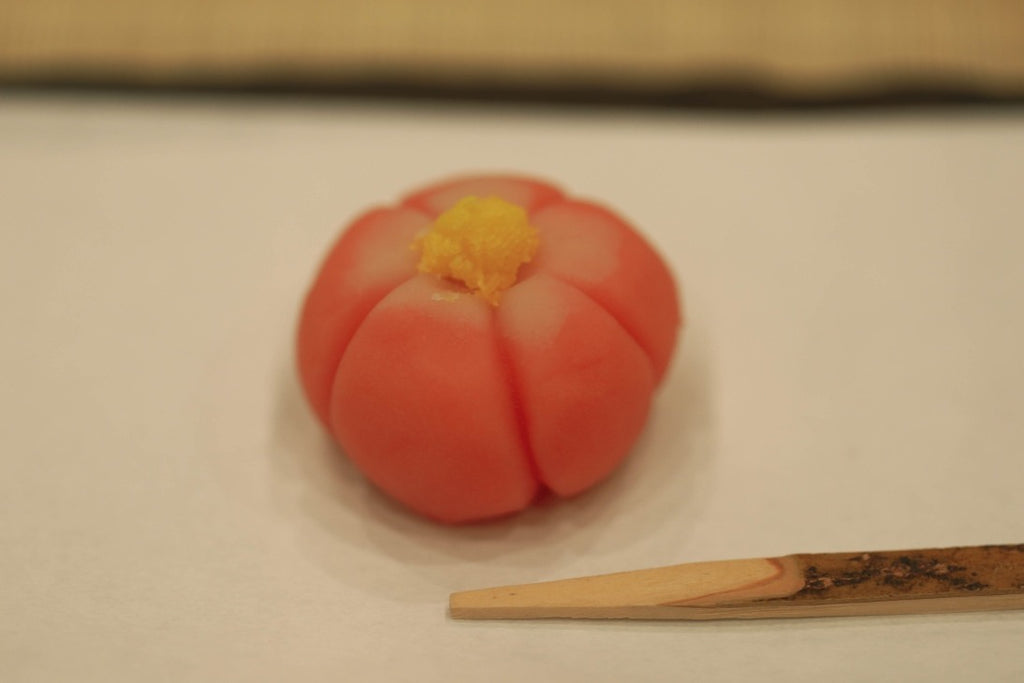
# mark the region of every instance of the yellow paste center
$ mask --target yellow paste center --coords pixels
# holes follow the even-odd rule
[[[417,238],[412,246],[422,252],[417,270],[462,282],[470,290],[494,305],[498,304],[502,292],[515,283],[519,267],[533,258],[539,246],[538,231],[529,224],[526,212],[520,207],[496,197],[478,198],[470,196],[464,198],[438,217],[431,228]]]

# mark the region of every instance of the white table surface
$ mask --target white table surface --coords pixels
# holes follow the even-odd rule
[[[0,359],[0,679],[7,681],[454,681],[1024,680],[1024,613],[719,623],[453,622],[445,612],[449,591],[701,560],[807,552],[1022,542],[1024,526],[1024,113],[720,116],[193,100],[76,98],[0,95]],[[575,194],[601,198],[635,220],[659,246],[684,285],[690,325],[644,435],[627,465],[609,483],[580,498],[487,526],[448,529],[411,516],[374,492],[328,444],[302,401],[291,365],[292,326],[309,277],[340,224],[364,208],[436,177],[476,169],[511,169],[553,178]]]

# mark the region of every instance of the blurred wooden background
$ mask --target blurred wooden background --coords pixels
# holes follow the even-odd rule
[[[720,87],[755,90],[787,97],[844,97],[902,88],[948,91],[994,98],[1024,97],[1024,3],[1017,0],[515,0],[374,0],[0,0],[0,84],[99,84],[109,86],[352,89],[379,87],[425,91],[480,88],[490,91],[661,93]]]

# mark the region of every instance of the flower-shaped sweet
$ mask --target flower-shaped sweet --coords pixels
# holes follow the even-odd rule
[[[607,477],[629,452],[647,417],[652,394],[666,372],[682,322],[675,282],[660,257],[621,217],[595,204],[569,198],[547,183],[515,176],[477,176],[440,183],[414,193],[395,206],[370,210],[347,228],[326,257],[306,299],[298,330],[298,366],[309,404],[348,456],[377,487],[418,513],[446,523],[468,522],[509,514],[525,508],[545,489],[565,498],[580,493]]]

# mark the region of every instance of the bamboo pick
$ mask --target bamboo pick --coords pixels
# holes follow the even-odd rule
[[[875,552],[798,554],[782,557],[704,562],[539,583],[457,592],[450,596],[450,615],[457,619],[531,619],[548,618],[689,620],[884,615],[1024,609],[1024,544]]]

